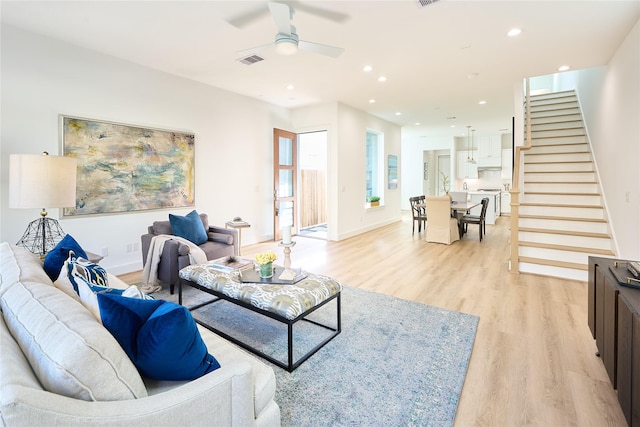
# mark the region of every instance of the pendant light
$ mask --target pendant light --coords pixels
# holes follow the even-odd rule
[[[475,129],[472,129],[471,132],[471,149],[472,147],[471,154],[471,159],[470,163],[472,164],[476,164],[476,161],[474,160],[473,149],[475,137]]]
[[[468,154],[466,162],[471,164],[475,164],[476,163],[473,159],[471,149],[470,147],[472,142],[471,139],[470,131],[471,126],[469,124],[467,127],[468,138],[467,136]]]

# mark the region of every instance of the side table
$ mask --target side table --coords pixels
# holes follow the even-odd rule
[[[238,245],[237,256],[241,256],[242,231],[243,228],[247,228],[251,227],[251,225],[245,221],[236,221],[230,220],[232,221],[227,221],[225,224],[225,228],[230,228],[228,227],[239,230],[238,231]]]

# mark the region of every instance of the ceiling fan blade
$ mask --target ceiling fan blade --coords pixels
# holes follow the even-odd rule
[[[291,35],[291,8],[287,5],[282,3],[272,2],[268,2],[268,6],[274,20],[279,33],[284,34]]]
[[[339,57],[345,50],[342,48],[311,42],[300,40],[299,39],[298,46],[299,49],[328,56],[335,58]]]
[[[245,13],[239,14],[225,21],[235,27],[241,29],[247,26],[260,18],[269,14],[268,10],[262,6],[251,11]]]
[[[250,48],[237,51],[235,52],[240,55],[244,56],[266,48],[274,46],[274,42],[266,44],[257,46]]]
[[[287,3],[296,10],[303,12],[326,19],[333,22],[342,23],[347,21],[350,16],[346,14],[312,6],[306,3],[298,1],[287,1]]]

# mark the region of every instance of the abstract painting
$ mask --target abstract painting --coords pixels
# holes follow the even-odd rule
[[[61,130],[63,154],[77,159],[76,207],[64,209],[63,216],[71,216],[122,213],[136,211],[195,206],[194,174],[194,134],[182,132],[146,128],[123,124],[65,116],[61,116]]]

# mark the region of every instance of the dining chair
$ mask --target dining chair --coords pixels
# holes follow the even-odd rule
[[[412,226],[413,224],[412,233],[412,237],[415,232],[415,226],[418,222],[418,232],[421,233],[423,223],[426,229],[427,217],[425,211],[424,204],[424,200],[425,196],[415,196],[410,198],[410,202],[412,211]]]
[[[486,213],[489,202],[489,198],[484,197],[481,201],[482,206],[481,211],[479,216],[475,215],[464,215],[460,220],[461,227],[463,227],[466,234],[468,224],[477,224],[479,227],[479,240],[482,241],[483,237],[486,233],[486,220],[485,222]]]
[[[449,244],[460,239],[457,219],[451,217],[451,200],[450,196],[430,196],[426,198],[426,214],[429,219],[426,225],[425,241],[430,242],[435,242]]]

